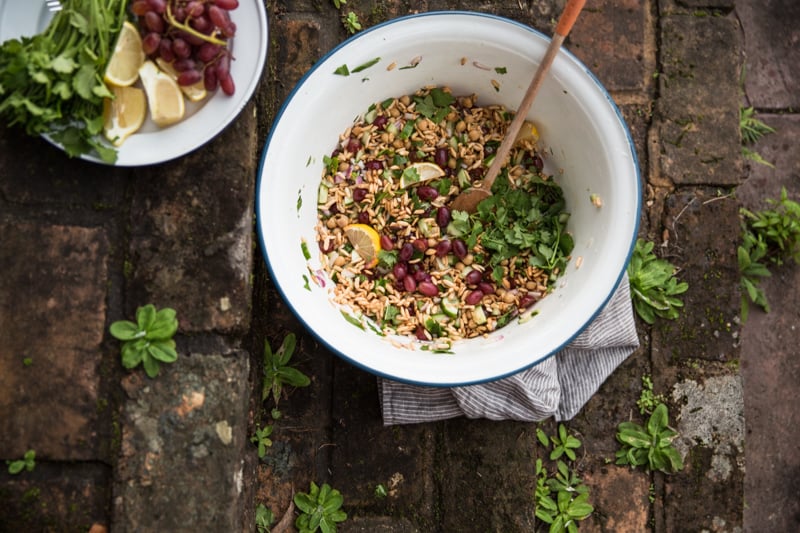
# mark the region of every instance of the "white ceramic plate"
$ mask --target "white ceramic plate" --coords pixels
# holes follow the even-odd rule
[[[231,73],[236,84],[235,94],[229,98],[220,91],[198,104],[187,102],[187,116],[183,121],[167,128],[158,128],[148,118],[140,131],[128,138],[118,150],[117,166],[140,166],[163,162],[179,157],[196,149],[212,139],[233,121],[250,99],[260,80],[266,58],[268,42],[268,28],[265,8],[261,0],[240,0],[239,6],[230,13],[238,28],[232,43],[234,59],[231,64]],[[0,0],[0,42],[13,38],[37,34],[44,30],[52,16],[43,0]],[[103,163],[95,157],[86,155],[83,159]]]
[[[624,273],[638,230],[641,191],[638,164],[628,128],[611,97],[589,70],[565,49],[560,51],[527,117],[536,122],[543,143],[549,150],[545,170],[554,175],[563,189],[571,217],[568,226],[575,240],[574,259],[552,293],[535,305],[539,315],[523,324],[515,321],[485,337],[454,342],[451,355],[426,351],[424,344],[408,337],[379,336],[368,328],[360,329],[345,321],[339,307],[330,302],[331,280],[321,273],[316,235],[317,193],[323,168],[323,155],[329,155],[342,132],[373,103],[415,91],[428,84],[449,85],[456,95],[477,93],[480,105],[499,103],[512,110],[517,108],[550,40],[530,27],[496,16],[465,12],[432,12],[397,19],[362,32],[329,53],[299,82],[279,113],[262,156],[256,203],[259,235],[273,281],[302,323],[335,353],[370,372],[399,381],[432,386],[455,386],[494,380],[517,372],[548,358],[569,343],[591,322],[613,293]],[[379,58],[374,65],[348,77],[333,73],[344,64],[351,70]],[[601,209],[592,204],[590,194],[598,194],[604,203]],[[491,80],[500,83],[496,91]]]

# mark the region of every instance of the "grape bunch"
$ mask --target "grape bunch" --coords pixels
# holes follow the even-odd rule
[[[131,10],[137,18],[142,37],[143,50],[150,59],[160,59],[172,65],[177,74],[178,85],[187,86],[202,82],[207,91],[214,91],[218,87],[228,96],[235,93],[235,84],[230,72],[232,55],[229,46],[229,40],[235,36],[236,24],[230,19],[230,11],[238,7],[238,0],[134,0],[131,4]]]

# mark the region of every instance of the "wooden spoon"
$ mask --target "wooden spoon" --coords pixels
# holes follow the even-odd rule
[[[473,213],[480,202],[491,195],[491,187],[506,159],[536,95],[556,55],[585,4],[585,0],[569,0],[558,22],[555,33],[514,117],[480,186],[468,189],[460,193],[451,204],[451,209]]]

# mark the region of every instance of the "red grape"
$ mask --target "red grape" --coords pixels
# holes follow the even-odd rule
[[[173,40],[172,46],[172,50],[176,57],[182,59],[186,59],[190,57],[192,51],[190,45],[182,38],[178,37]]]
[[[162,37],[162,38],[159,44],[159,55],[164,61],[171,62],[176,58],[172,50],[172,41],[166,37]]]
[[[203,3],[196,0],[192,0],[186,4],[185,9],[188,16],[194,17],[198,17],[202,16],[205,12],[205,7]]]
[[[216,73],[216,69],[212,66],[208,66],[204,71],[204,86],[207,91],[213,91],[217,89],[218,85],[218,81]]]
[[[131,5],[131,10],[134,15],[139,16],[143,16],[147,12],[152,10],[147,0],[134,0]]]
[[[166,0],[146,0],[150,6],[152,10],[159,14],[163,14],[166,9]]]
[[[214,0],[214,4],[219,7],[226,10],[232,10],[237,8],[239,4],[238,0]]]
[[[165,32],[165,23],[163,18],[159,14],[154,11],[149,11],[144,14],[144,24],[146,28],[153,32],[161,34]]]
[[[177,79],[178,84],[182,86],[188,86],[197,83],[203,79],[203,75],[198,71],[194,69],[189,69],[180,73]]]
[[[219,80],[220,87],[225,94],[229,96],[233,95],[235,92],[235,84],[232,77],[229,74],[228,76]]]
[[[197,49],[196,54],[196,58],[200,61],[205,63],[209,63],[219,54],[221,47],[213,43],[205,42]]]
[[[155,53],[159,48],[161,40],[161,34],[154,32],[150,32],[145,35],[142,40],[142,45],[144,53],[149,56]]]
[[[183,72],[189,70],[197,70],[197,66],[195,61],[191,59],[188,58],[184,59],[177,59],[173,62],[173,66],[177,72]]]

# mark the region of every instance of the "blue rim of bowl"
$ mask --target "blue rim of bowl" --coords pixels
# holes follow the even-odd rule
[[[564,53],[589,76],[606,99],[619,120],[628,142],[636,177],[636,215],[633,236],[629,245],[624,265],[611,289],[599,307],[577,331],[559,346],[544,356],[515,370],[487,378],[463,382],[441,383],[433,383],[402,378],[381,372],[355,360],[332,346],[311,327],[287,297],[275,275],[268,256],[261,223],[261,207],[260,202],[264,161],[270,145],[274,128],[271,131],[265,143],[258,169],[258,178],[256,186],[256,225],[260,245],[268,270],[281,297],[306,330],[319,340],[328,350],[356,367],[382,378],[412,385],[440,388],[482,384],[496,381],[517,374],[545,361],[565,348],[594,321],[606,306],[619,287],[624,277],[638,236],[641,214],[641,172],[634,142],[629,127],[621,112],[611,96],[596,76],[570,51],[562,47],[559,53]],[[456,10],[454,11],[433,11],[409,15],[392,19],[369,28],[345,40],[323,56],[302,76],[283,103],[274,120],[275,125],[281,120],[283,114],[305,82],[329,57],[366,35],[381,28],[397,23],[425,17],[458,15],[491,19],[519,27],[548,41],[550,37],[526,24],[498,15],[470,11]]]

